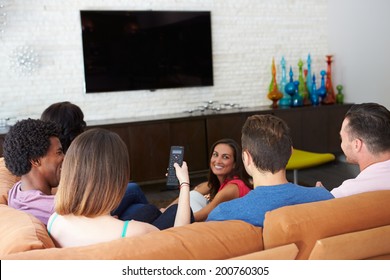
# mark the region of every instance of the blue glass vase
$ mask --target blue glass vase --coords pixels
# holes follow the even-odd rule
[[[291,105],[291,97],[290,95],[286,93],[285,88],[287,84],[286,69],[286,62],[284,58],[285,57],[282,57],[281,64],[281,72],[280,88],[283,95],[282,99],[279,100],[279,106],[282,107],[290,107]]]
[[[317,92],[316,83],[316,79],[315,74],[313,74],[312,81],[312,86],[310,94],[310,100],[313,106],[318,106],[320,102],[320,100],[319,96]]]
[[[323,70],[320,72],[321,76],[321,85],[319,89],[318,88],[317,93],[320,99],[320,102],[323,102],[326,96],[327,92],[325,84],[325,78],[326,72],[327,71]]]
[[[290,65],[290,69],[289,73],[290,79],[288,83],[286,84],[285,89],[286,94],[288,94],[292,99],[292,97],[295,93],[295,87],[293,79],[293,73],[292,68]]]
[[[294,81],[293,83],[295,88],[294,93],[292,97],[292,101],[291,106],[294,107],[298,107],[303,106],[303,98],[299,93],[298,86],[299,88],[299,81]]]
[[[308,91],[309,96],[310,95],[312,88],[312,79],[311,62],[311,58],[310,54],[308,54],[307,63],[307,68],[306,83],[306,87]]]

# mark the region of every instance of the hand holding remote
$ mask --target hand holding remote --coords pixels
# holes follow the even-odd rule
[[[188,183],[188,187],[189,185],[189,176],[187,164],[184,160],[181,167],[178,163],[174,163],[174,166],[179,183],[180,186],[184,186],[184,184],[182,185],[180,184],[184,183]]]
[[[178,163],[180,167],[181,166],[183,161],[184,155],[184,147],[182,146],[171,146],[169,159],[168,168],[167,181],[166,185],[168,186],[172,186],[176,188],[180,185],[178,180],[174,166],[175,163]]]

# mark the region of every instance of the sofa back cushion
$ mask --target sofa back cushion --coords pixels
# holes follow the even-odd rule
[[[9,254],[37,249],[52,248],[55,246],[52,240],[47,233],[46,226],[36,218],[29,214],[12,208],[4,204],[0,204],[0,254],[1,258]]]
[[[389,212],[390,198],[390,191],[377,191],[371,192],[363,193],[347,197],[339,198],[323,201],[283,207],[266,213],[265,217],[263,233],[264,248],[266,249],[292,243],[295,243],[299,247],[298,259],[307,259],[317,240],[336,235],[373,228],[390,224],[390,216]]]
[[[20,178],[16,176],[12,175],[12,173],[6,168],[4,158],[0,156],[0,204],[7,204],[8,202],[8,192],[16,182],[20,180]]]
[[[211,259],[226,259],[246,254],[257,251],[263,250],[262,235],[262,229],[241,221],[225,221],[221,222],[200,222],[184,226],[151,233],[136,237],[131,237],[119,239],[109,242],[102,243],[81,247],[56,248],[45,250],[38,250],[7,256],[7,259],[121,259],[158,260],[165,259],[169,260],[190,259],[198,259],[202,260]]]

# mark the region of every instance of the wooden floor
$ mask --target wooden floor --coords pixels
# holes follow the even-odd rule
[[[340,156],[333,162],[325,164],[319,167],[305,169],[298,171],[298,183],[303,186],[315,186],[316,181],[321,181],[328,190],[331,190],[335,187],[339,186],[344,180],[356,177],[359,172],[358,166],[346,163],[344,157]],[[161,183],[146,187],[141,185],[144,192],[150,203],[154,204],[158,207],[165,207],[178,196],[178,190],[168,190],[163,182]],[[206,180],[206,175],[192,180],[192,184],[194,185],[203,181]],[[287,171],[287,179],[292,182],[293,180],[293,171]]]

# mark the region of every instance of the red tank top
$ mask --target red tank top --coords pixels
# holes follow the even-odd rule
[[[218,192],[222,190],[227,184],[233,184],[237,185],[237,186],[239,190],[239,197],[243,197],[244,196],[252,190],[242,181],[242,180],[237,177],[232,178],[234,179],[227,179],[223,182],[218,191]]]

